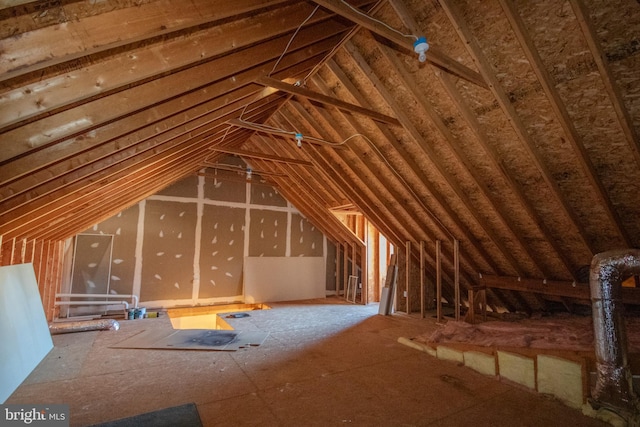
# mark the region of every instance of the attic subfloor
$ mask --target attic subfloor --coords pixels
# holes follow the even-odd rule
[[[323,300],[272,304],[272,310],[250,311],[250,317],[226,320],[238,331],[266,331],[270,334],[262,345],[234,352],[118,349],[108,347],[143,330],[172,327],[167,317],[122,321],[120,331],[91,331],[53,336],[55,347],[6,403],[65,403],[70,405],[71,426],[85,426],[192,402],[196,404],[204,426],[241,426],[364,425],[477,426],[500,425],[523,426],[606,426],[602,422],[585,416],[557,401],[483,375],[454,363],[440,360],[398,343],[397,338],[416,336],[437,328],[435,319],[401,314],[379,317],[377,305],[351,305],[336,297]]]

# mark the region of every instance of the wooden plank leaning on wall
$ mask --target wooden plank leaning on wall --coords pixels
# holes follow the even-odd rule
[[[54,305],[55,295],[60,289],[62,279],[63,241],[51,241],[20,239],[12,239],[4,242],[0,235],[0,266],[5,266],[26,263],[32,263],[38,284],[40,294],[47,321],[52,321],[56,314]]]

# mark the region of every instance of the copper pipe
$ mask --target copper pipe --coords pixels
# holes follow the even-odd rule
[[[603,407],[616,413],[637,426],[640,419],[640,407],[638,397],[633,390],[632,375],[628,362],[628,344],[623,314],[624,308],[622,300],[622,282],[630,276],[640,274],[640,249],[626,249],[604,252],[596,255],[592,260],[590,272],[590,285],[593,317],[596,361],[597,365],[597,379],[590,402],[595,408]]]

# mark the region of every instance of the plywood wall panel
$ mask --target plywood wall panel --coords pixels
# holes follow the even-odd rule
[[[250,213],[250,235],[249,256],[254,256],[258,257],[262,256],[273,257],[286,256],[287,214],[284,212],[277,212],[262,210],[252,209]]]
[[[323,256],[323,235],[306,218],[298,214],[293,214],[291,218],[291,256]]]
[[[206,205],[204,209],[200,249],[200,279],[199,298],[206,298],[218,297],[222,295],[242,295],[242,263],[244,252],[245,209]]]
[[[206,173],[214,175],[214,177],[207,177],[204,186],[204,196],[206,199],[241,203],[246,201],[246,183],[236,181],[240,175],[234,172],[219,170],[207,169]],[[226,159],[225,158],[224,163],[233,164],[233,162]],[[236,180],[231,180],[230,178],[234,178]]]
[[[135,205],[127,209],[85,231],[87,233],[101,233],[113,235],[113,254],[111,262],[110,292],[114,292],[120,294],[131,294],[133,289],[134,276],[135,270],[135,253],[137,234],[137,228],[139,212],[139,206]]]
[[[193,270],[195,242],[194,240],[196,224],[196,208],[195,204],[148,200],[146,203],[143,251],[142,285],[140,299],[144,301],[192,299],[193,275],[184,273]]]
[[[287,207],[287,202],[285,198],[273,187],[265,185],[251,185],[251,203],[255,204]]]

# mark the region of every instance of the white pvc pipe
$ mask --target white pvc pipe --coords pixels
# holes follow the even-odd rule
[[[60,293],[56,294],[56,298],[97,298],[95,297],[102,298],[131,298],[134,305],[134,309],[138,307],[138,296],[134,294],[89,294],[67,293]]]
[[[86,301],[56,301],[55,304],[57,306],[66,305],[64,306],[73,305],[118,305],[122,304],[125,306],[125,310],[128,310],[129,306],[129,303],[125,301],[97,301],[90,300]]]

